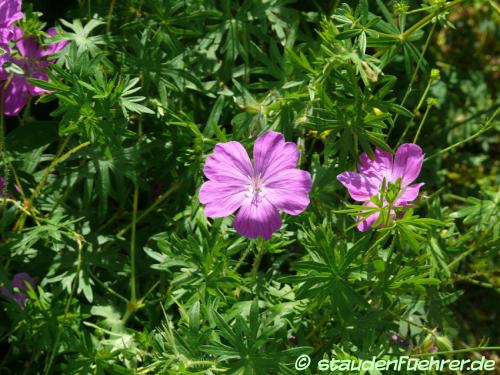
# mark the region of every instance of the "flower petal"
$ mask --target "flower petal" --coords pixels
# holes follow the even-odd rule
[[[42,56],[42,48],[40,44],[32,37],[28,37],[20,40],[15,43],[21,55],[24,57],[35,60],[40,60]]]
[[[22,0],[0,0],[0,26],[4,27],[10,25],[14,22],[22,18],[23,14],[21,10],[21,6]]]
[[[257,202],[251,199],[246,199],[237,214],[233,222],[233,225],[237,232],[241,235],[248,238],[253,238],[262,237],[267,240],[271,238],[272,234],[281,228],[282,221],[277,209],[265,198]]]
[[[18,114],[26,104],[28,100],[29,96],[29,92],[24,77],[20,76],[14,76],[14,77],[7,87],[4,94],[4,114],[7,116],[14,116]],[[0,89],[4,90],[3,89],[3,85]]]
[[[274,206],[291,215],[297,215],[304,211],[309,204],[309,198],[308,194],[312,186],[312,181],[310,173],[306,171],[297,169],[287,169],[277,173],[267,180],[265,186],[265,196]]]
[[[359,201],[364,201],[368,200],[379,192],[380,185],[380,181],[373,177],[369,177],[363,174],[352,172],[343,172],[337,176],[337,180],[343,184],[347,188],[352,199]]]
[[[297,164],[300,154],[296,144],[292,142],[286,142],[283,135],[280,133],[272,131],[268,131],[259,136],[255,143],[253,150],[255,172],[263,181],[282,170],[294,168]]]
[[[238,142],[233,141],[225,143],[220,143],[215,146],[213,154],[207,158],[204,167],[204,173],[206,177],[212,180],[220,182],[227,182],[242,181],[247,183],[253,175],[253,168],[247,153],[243,146]]]
[[[362,232],[368,231],[373,225],[380,215],[380,212],[377,211],[370,215],[366,217],[358,216],[357,219],[358,223],[357,225],[357,229]],[[374,203],[370,202],[365,202],[362,206],[376,207]]]
[[[422,150],[417,144],[402,144],[398,149],[395,156],[392,174],[392,182],[395,182],[399,177],[401,180],[402,186],[408,185],[416,179],[420,173],[424,157]]]
[[[28,274],[24,272],[20,272],[22,273],[18,273],[13,277],[12,286],[21,290],[26,290],[27,288],[26,283],[30,284],[34,289],[35,285],[35,282],[32,277]]]
[[[417,198],[419,194],[420,190],[420,188],[425,184],[423,183],[417,183],[419,184],[415,184],[407,186],[401,196],[399,197],[395,203],[396,206],[401,206],[406,204],[403,203],[411,202]]]
[[[23,307],[27,302],[28,301],[28,297],[23,293],[14,293],[12,297],[15,302],[19,305]]]
[[[0,47],[8,52],[9,52],[8,46],[9,41],[13,39],[14,37],[14,30],[10,27],[0,27]]]
[[[377,147],[374,152],[374,158],[373,160],[365,153],[362,154],[360,158],[361,163],[358,167],[358,171],[363,174],[378,178],[381,182],[385,176],[387,181],[390,181],[391,177],[393,162],[393,157],[391,153],[382,150]]]
[[[230,184],[213,181],[207,181],[200,187],[199,198],[200,202],[205,205],[205,214],[209,217],[215,218],[228,216],[235,212],[242,204],[245,199],[248,192],[247,188],[243,183],[237,184]]]
[[[62,41],[46,45],[42,53],[42,56],[46,56],[54,54],[60,51],[66,47],[69,43],[69,41],[65,40]],[[54,37],[58,34],[55,28],[49,28],[46,33],[50,35],[50,36]]]
[[[40,88],[31,84],[28,84],[28,90],[31,96],[37,96],[45,93],[49,93],[51,91]],[[41,71],[36,71],[32,73],[30,78],[38,79],[41,80],[49,82],[49,77],[45,72]]]

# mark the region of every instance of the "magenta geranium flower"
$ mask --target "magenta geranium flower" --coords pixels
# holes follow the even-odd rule
[[[366,153],[362,154],[360,158],[361,163],[358,167],[358,172],[344,172],[337,176],[338,180],[347,188],[352,199],[363,202],[363,206],[375,207],[380,206],[385,207],[390,205],[391,207],[406,206],[416,199],[423,183],[412,184],[420,173],[424,157],[422,150],[417,144],[402,144],[397,150],[395,156],[378,148],[375,149],[374,160],[370,159]],[[363,231],[369,230],[379,217],[380,212],[375,212],[366,218],[358,217],[358,230]],[[391,214],[395,213],[391,209]]]
[[[28,290],[28,284],[33,288],[35,287],[35,282],[31,276],[24,272],[14,275],[12,282],[12,286],[14,290],[4,287],[0,288],[0,293],[5,297],[13,300],[21,306],[24,307],[28,299],[24,291]]]
[[[14,63],[22,69],[25,74],[14,74],[9,82],[10,74],[0,66],[0,79],[5,81],[0,88],[3,90],[5,84],[7,84],[4,94],[4,114],[8,116],[13,116],[18,114],[26,104],[30,96],[36,96],[48,92],[48,91],[30,84],[28,79],[32,78],[46,81],[50,80],[45,70],[54,62],[46,57],[64,49],[68,43],[66,41],[54,43],[43,47],[32,37],[27,37],[17,41],[16,46],[21,56],[20,58],[13,57],[9,55],[2,63],[9,62]],[[52,28],[47,31],[50,36],[56,36],[56,29]]]
[[[22,0],[0,0],[0,28],[7,27],[11,25],[16,21],[22,18],[23,14],[21,10],[22,4]]]
[[[262,237],[267,240],[280,228],[282,223],[279,210],[292,215],[297,215],[304,211],[309,203],[308,194],[312,186],[312,181],[309,172],[295,168],[300,155],[297,145],[291,142],[286,142],[282,134],[272,131],[267,131],[256,140],[253,150],[254,161],[253,166],[246,151],[240,143],[235,141],[217,144],[212,155],[207,159],[204,168],[204,174],[209,180],[202,185],[199,194],[200,202],[205,205],[205,212],[208,217],[215,218],[228,216],[238,211],[233,222],[234,227],[240,235],[250,238]]]
[[[10,25],[24,16],[21,10],[21,0],[0,0],[0,66],[0,70],[8,55],[10,51],[9,47],[9,43],[14,37],[16,28]]]

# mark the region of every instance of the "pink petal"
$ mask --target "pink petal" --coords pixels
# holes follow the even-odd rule
[[[35,96],[37,96],[45,93],[49,93],[50,91],[43,89],[33,85],[29,84],[28,88],[30,95]],[[48,76],[45,72],[41,71],[35,71],[37,72],[33,72],[30,78],[33,78],[46,81],[48,82],[49,81],[49,77]]]
[[[21,55],[28,58],[36,60],[40,60],[42,56],[42,48],[40,44],[32,37],[28,37],[17,41],[16,45]]]
[[[22,18],[23,14],[21,10],[21,6],[22,0],[0,0],[0,26],[4,26],[3,27],[11,25],[14,22]]]
[[[4,114],[7,116],[14,116],[18,114],[26,104],[29,98],[29,94],[28,87],[25,80],[23,76],[14,76],[14,77],[7,87],[4,96]]]
[[[225,217],[230,215],[240,208],[248,193],[248,188],[243,183],[239,183],[230,184],[213,181],[206,181],[201,187],[199,194],[199,199],[202,204],[206,205],[205,210],[205,214],[209,217],[213,218],[220,217]]]
[[[357,229],[362,232],[368,231],[373,225],[380,215],[380,212],[377,211],[370,215],[366,217],[362,217],[362,216],[357,217],[357,221],[359,222],[357,225]],[[365,202],[362,206],[376,207],[374,203],[370,202]]]
[[[392,174],[392,182],[394,182],[400,177],[402,186],[408,185],[416,179],[420,173],[424,157],[422,150],[417,144],[402,144],[398,149],[395,156]]]
[[[35,285],[35,282],[31,276],[24,272],[20,272],[22,273],[18,273],[13,277],[12,286],[21,290],[26,290],[27,288],[26,283],[30,284],[34,289]]]
[[[24,306],[26,303],[28,299],[28,297],[23,293],[14,293],[12,298],[13,298],[14,301],[21,306]]]
[[[58,42],[46,45],[44,51],[42,52],[42,56],[45,56],[54,54],[60,51],[66,47],[69,43],[69,41],[62,41]],[[47,30],[47,34],[51,36],[56,36],[57,32],[55,28],[51,28]]]
[[[265,186],[265,196],[274,206],[291,215],[297,215],[304,211],[309,204],[309,198],[308,194],[312,186],[312,181],[310,173],[306,171],[297,169],[287,169],[277,173],[267,180]]]
[[[248,183],[253,175],[253,168],[247,153],[243,146],[238,142],[233,141],[225,143],[220,143],[215,146],[213,154],[207,158],[204,167],[204,175],[211,180],[222,182],[228,182],[233,183],[237,181]]]
[[[286,169],[291,169],[296,166],[300,155],[299,151],[295,143],[291,142],[286,142],[283,135],[280,133],[272,131],[267,131],[260,136],[255,142],[253,151],[255,174],[265,181],[266,179],[279,172]]]
[[[277,209],[265,198],[257,202],[254,200],[246,199],[237,214],[233,222],[233,225],[237,232],[241,235],[248,238],[253,238],[262,237],[267,240],[271,238],[272,234],[281,228],[282,221]]]
[[[10,27],[5,27],[7,28],[0,27],[0,47],[8,51],[8,45],[9,41],[13,39],[14,35],[14,30]]]
[[[420,188],[425,184],[423,183],[417,183],[419,184],[415,184],[407,186],[402,194],[395,203],[396,206],[405,205],[404,203],[409,202],[411,202],[417,198],[419,194]]]
[[[18,41],[23,38],[24,34],[24,30],[19,27],[13,25],[9,27],[11,29],[13,33],[13,37],[12,39],[17,42]]]
[[[373,177],[369,177],[363,174],[352,172],[343,172],[337,176],[337,180],[343,184],[347,188],[352,199],[359,201],[364,201],[368,200],[379,192],[380,186],[380,181]]]
[[[363,153],[360,158],[361,163],[358,167],[358,171],[363,174],[378,178],[381,182],[385,176],[387,181],[390,181],[393,164],[393,158],[391,153],[382,150],[377,147],[374,152],[374,160],[370,159],[366,153]]]

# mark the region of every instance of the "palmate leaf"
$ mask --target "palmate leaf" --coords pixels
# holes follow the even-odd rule
[[[203,351],[218,358],[228,367],[227,374],[253,374],[257,375],[279,371],[286,374],[293,373],[291,365],[299,355],[309,352],[310,348],[306,347],[298,347],[291,349],[278,351],[273,345],[267,345],[271,336],[276,331],[271,325],[272,319],[268,320],[263,314],[259,314],[258,301],[253,300],[248,316],[244,318],[239,315],[235,318],[233,324],[229,324],[225,318],[217,312],[213,311],[213,318],[217,328],[217,333],[221,336],[221,341],[200,347]]]
[[[106,41],[105,37],[102,35],[89,36],[96,28],[105,24],[104,21],[97,19],[91,19],[84,27],[78,18],[71,23],[62,19],[59,21],[73,32],[67,32],[62,33],[61,38],[64,38],[65,40],[74,41],[78,48],[78,52],[81,54],[85,52],[89,52],[93,56],[97,55],[101,50],[100,46],[105,45]]]

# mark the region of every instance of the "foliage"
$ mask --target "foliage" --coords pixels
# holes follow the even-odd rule
[[[0,282],[8,287],[15,272],[28,272],[36,281],[25,307],[3,297],[0,329],[3,373],[140,374],[293,374],[296,357],[308,353],[315,363],[322,358],[390,358],[441,351],[443,357],[460,358],[498,344],[498,330],[480,321],[471,326],[462,306],[474,306],[477,316],[497,316],[498,308],[472,298],[476,295],[498,299],[498,245],[500,238],[498,176],[498,51],[493,51],[498,35],[499,6],[495,1],[432,0],[424,2],[349,1],[345,3],[278,0],[125,0],[69,2],[58,24],[58,40],[70,40],[49,72],[50,81],[31,79],[30,83],[51,91],[29,104],[20,116],[2,118],[2,173],[5,180],[0,217]],[[269,129],[279,131],[301,148],[300,167],[311,172],[314,182],[309,209],[300,216],[283,216],[284,226],[268,241],[243,239],[232,229],[231,218],[207,219],[197,198],[204,162],[217,143],[236,139],[249,149],[258,135]],[[372,155],[376,146],[389,151],[406,142],[419,143],[427,155],[419,182],[425,182],[425,193],[391,225],[362,233],[354,228],[360,207],[352,204],[335,176],[356,166],[362,151]],[[24,24],[34,33],[42,33],[44,19],[57,11],[33,7],[45,14],[25,10]],[[408,341],[408,346],[390,339],[393,333]]]

